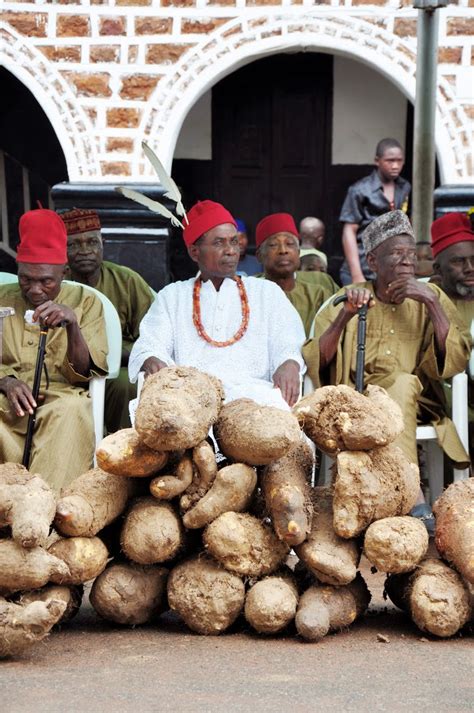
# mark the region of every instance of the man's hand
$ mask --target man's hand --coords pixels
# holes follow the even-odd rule
[[[414,276],[402,276],[392,281],[388,286],[386,292],[390,301],[395,304],[401,304],[407,298],[423,303],[427,303],[437,299],[435,293],[423,282],[418,281]]]
[[[140,371],[144,371],[145,377],[146,378],[151,375],[159,371],[167,366],[167,364],[160,360],[155,357],[149,357],[143,364]]]
[[[273,382],[275,387],[279,387],[286,402],[287,402],[291,408],[298,400],[300,391],[300,371],[298,363],[293,360],[287,360],[279,366],[273,375]]]
[[[343,306],[327,329],[321,336],[319,340],[319,365],[320,371],[328,366],[332,361],[336,354],[340,338],[346,326],[353,318],[361,307],[367,304],[369,308],[373,307],[375,303],[373,296],[369,290],[365,288],[346,288],[345,293],[347,300],[343,302]]]
[[[343,302],[343,311],[352,318],[358,311],[361,307],[367,304],[369,308],[373,307],[375,303],[373,296],[369,290],[364,288],[350,288],[346,290],[347,301]]]
[[[77,323],[77,319],[73,310],[68,306],[55,303],[50,300],[48,300],[36,308],[33,315],[33,320],[52,328],[62,326],[68,326]]]
[[[6,396],[12,409],[18,417],[23,417],[25,413],[32,414],[34,409],[37,405],[34,399],[30,387],[24,382],[13,377],[5,377],[0,380],[0,389]]]

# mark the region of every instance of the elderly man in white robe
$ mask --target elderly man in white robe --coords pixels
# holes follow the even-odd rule
[[[262,404],[287,409],[295,404],[299,396],[301,376],[304,366],[300,351],[306,335],[300,317],[281,289],[274,283],[249,277],[240,277],[235,274],[239,259],[239,245],[236,222],[230,213],[220,204],[208,200],[197,203],[188,213],[189,224],[184,228],[184,238],[190,257],[197,263],[200,272],[196,278],[170,284],[162,289],[140,325],[140,335],[131,352],[129,363],[129,375],[133,384],[142,370],[146,377],[166,366],[177,365],[192,366],[214,375],[223,381],[227,402],[244,396]]]

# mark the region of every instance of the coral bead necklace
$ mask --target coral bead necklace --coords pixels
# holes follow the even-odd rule
[[[227,347],[239,341],[244,335],[248,327],[250,313],[247,294],[242,280],[238,275],[233,278],[237,285],[241,302],[242,314],[242,322],[238,330],[233,337],[228,340],[221,342],[213,340],[205,331],[201,318],[200,295],[202,283],[200,275],[195,281],[193,289],[193,322],[200,337],[213,346],[218,347]]]

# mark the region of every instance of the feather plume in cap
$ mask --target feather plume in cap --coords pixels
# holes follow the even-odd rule
[[[184,218],[185,222],[189,224],[180,193],[175,181],[168,175],[161,162],[156,155],[146,143],[142,141],[142,147],[145,154],[155,170],[161,184],[166,191],[164,196],[176,203],[176,213]],[[161,215],[169,220],[173,226],[184,228],[183,224],[172,212],[159,202],[149,198],[135,190],[124,187],[116,187],[115,190],[130,199]]]

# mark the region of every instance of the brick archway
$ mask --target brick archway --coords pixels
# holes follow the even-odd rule
[[[79,105],[71,89],[59,73],[43,54],[28,44],[27,40],[4,23],[0,23],[0,56],[3,66],[29,89],[43,109],[51,124],[64,153],[70,181],[85,180],[100,175],[100,167],[97,160],[97,148],[91,138],[93,131],[87,116]]]
[[[222,78],[242,66],[270,54],[288,51],[325,51],[346,56],[366,64],[382,74],[398,88],[413,103],[415,95],[416,40],[404,40],[382,28],[376,22],[346,14],[332,14],[322,9],[313,9],[303,14],[291,10],[278,12],[269,15],[233,20],[223,25],[206,39],[189,50],[159,84],[149,103],[140,126],[141,137],[151,143],[167,167],[171,166],[175,145],[184,120],[192,106],[205,92]],[[438,86],[436,143],[442,183],[460,183],[469,176],[469,121],[463,109],[458,106],[449,84],[442,78]],[[140,145],[137,140],[132,173],[151,180],[153,174],[142,155]]]

